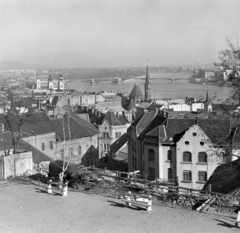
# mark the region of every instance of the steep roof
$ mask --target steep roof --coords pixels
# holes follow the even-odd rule
[[[36,112],[29,116],[29,117],[24,123],[22,127],[22,130],[23,136],[38,135],[46,134],[54,132],[54,128],[49,118],[45,112],[43,111],[39,111],[41,112]]]
[[[141,137],[145,135],[156,128],[157,127],[164,123],[165,122],[167,118],[160,114],[157,114],[150,123],[141,134],[140,138]]]
[[[64,133],[65,135],[65,140],[75,139],[87,137],[91,137],[99,133],[94,127],[89,125],[91,123],[89,123],[82,119],[81,118],[77,119],[78,118],[74,119],[71,115],[70,117],[66,117],[53,119],[51,121],[54,127],[58,140],[63,141],[64,139]],[[70,132],[70,136],[69,134]]]
[[[39,135],[51,133],[55,131],[45,111],[41,110],[40,111],[27,114],[23,117],[20,118],[23,119],[23,123],[21,129],[23,137],[28,136]],[[18,122],[17,116],[15,116],[11,115],[9,119],[11,125],[14,132],[18,132]],[[9,127],[5,117],[2,115],[0,120],[2,124],[4,122],[5,130],[9,130]]]
[[[154,112],[146,112],[141,118],[136,127],[137,129],[137,133],[139,136],[141,132],[147,127],[154,117],[156,113],[157,112],[152,111]]]
[[[110,124],[108,125],[115,126],[119,126],[124,125],[128,123],[129,123],[127,119],[124,115],[120,114],[119,116],[115,116],[117,115],[111,110],[109,110],[106,114],[102,115],[96,119],[96,124],[98,125],[102,125],[103,122],[106,121]]]
[[[231,130],[230,121],[231,120],[213,119],[199,119],[198,124],[209,138],[213,143],[222,143],[226,141],[229,136]]]
[[[166,130],[164,125],[161,125],[157,127],[145,135],[148,136],[149,136],[161,138],[167,138]]]
[[[189,129],[192,125],[196,123],[196,119],[180,119],[176,118],[178,119],[167,119],[166,123],[166,127],[167,137],[169,138],[173,138],[173,141],[176,142],[177,142],[185,131]]]
[[[84,128],[94,135],[99,133],[99,132],[94,125],[78,116],[77,114],[71,113],[70,116],[75,120]]]
[[[114,142],[111,144],[110,148],[113,152],[114,153],[115,153],[126,144],[128,140],[127,135],[125,132],[123,135]]]
[[[130,111],[131,110],[136,109],[136,105],[134,99],[130,99],[126,108],[126,109]]]
[[[131,98],[129,99],[138,98],[144,97],[137,83],[136,83],[133,88],[129,96]]]

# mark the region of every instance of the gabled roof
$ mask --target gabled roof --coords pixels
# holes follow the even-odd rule
[[[133,88],[129,96],[130,98],[131,99],[144,97],[137,83],[136,83]]]
[[[94,125],[78,116],[77,114],[71,113],[70,116],[75,120],[84,128],[94,135],[99,133],[99,132]]]
[[[157,127],[161,125],[165,122],[167,118],[160,114],[157,114],[150,123],[141,134],[140,138],[141,137],[145,135]]]
[[[136,109],[135,99],[134,101],[134,99],[130,99],[129,102],[129,104],[128,104],[126,109],[129,111],[135,109]]]
[[[91,137],[99,133],[100,132],[96,130],[94,126],[90,126],[89,123],[82,119],[81,118],[75,119],[71,116],[67,117],[63,117],[63,118],[52,119],[51,121],[55,129],[56,135],[58,139],[58,140],[63,141],[64,139],[64,134],[65,136],[65,140],[70,140],[87,137]]]
[[[140,119],[136,126],[138,136],[139,134],[140,136],[140,134],[150,123],[154,117],[156,113],[155,111],[151,112],[146,112]]]
[[[182,119],[176,118],[178,119],[167,119],[166,123],[166,127],[167,137],[169,138],[173,138],[173,141],[176,142],[177,142],[185,131],[189,129],[192,125],[196,123],[196,119]]]
[[[161,138],[165,139],[163,138],[167,138],[166,130],[164,125],[161,125],[157,127],[145,135],[148,136]]]
[[[30,113],[20,118],[23,119],[23,123],[21,127],[22,135],[24,137],[29,136],[46,134],[55,132],[53,125],[52,125],[50,120],[45,112],[46,111],[41,110],[37,112]],[[18,132],[18,124],[17,115],[15,118],[12,114],[9,119],[11,124],[13,132]],[[5,129],[5,130],[9,130],[9,127],[5,117],[2,114],[1,119],[1,123],[4,123]]]
[[[102,125],[103,122],[106,121],[110,124],[108,125],[115,126],[119,126],[124,125],[128,123],[129,123],[127,119],[124,115],[120,114],[119,116],[115,116],[117,115],[111,110],[109,110],[106,114],[102,115],[96,119],[96,124],[98,125]]]
[[[226,141],[229,137],[231,129],[230,122],[230,120],[214,119],[199,119],[198,124],[205,133],[213,143],[222,143]]]
[[[114,153],[115,153],[120,149],[126,144],[128,140],[127,135],[125,132],[123,135],[114,142],[111,144],[110,148],[113,152]]]

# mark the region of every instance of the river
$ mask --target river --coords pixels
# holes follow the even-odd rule
[[[209,95],[212,99],[215,95],[215,102],[222,101],[229,97],[230,92],[230,88],[226,87],[222,87],[210,85],[209,86],[189,83],[188,80],[189,74],[183,73],[150,73],[151,88],[152,98],[159,99],[166,98],[193,97],[198,99],[201,98],[205,98],[206,94],[206,89],[208,86]],[[81,82],[81,80],[75,80],[68,83],[68,88],[72,88],[78,91],[82,92],[87,91],[91,92],[107,90],[105,91],[120,91],[126,93],[130,93],[135,83],[137,82],[144,95],[144,79],[138,78],[136,79],[132,79],[127,81],[122,84],[113,83],[109,82],[100,82],[93,85],[89,83],[85,82]],[[171,79],[174,79],[174,83],[172,83]]]

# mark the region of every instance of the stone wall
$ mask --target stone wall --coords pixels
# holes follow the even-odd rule
[[[31,151],[27,151],[29,152],[25,152],[16,154],[9,154],[11,155],[4,156],[3,161],[4,159],[4,177],[5,179],[11,176],[13,177],[17,176],[21,176],[27,169],[31,169],[32,171],[33,166],[32,153]]]

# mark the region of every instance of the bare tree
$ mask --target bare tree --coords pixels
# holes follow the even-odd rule
[[[235,45],[228,39],[227,38],[227,43],[228,49],[222,50],[219,54],[219,62],[215,63],[215,66],[222,69],[227,78],[228,79],[224,81],[223,85],[226,85],[230,86],[232,90],[231,97],[234,100],[239,104],[240,104],[240,47]]]
[[[22,127],[25,122],[30,121],[31,121],[31,117],[33,112],[33,109],[31,105],[31,101],[30,97],[22,98],[21,96],[17,95],[10,89],[5,92],[8,102],[8,106],[5,113],[3,115],[5,119],[7,126],[8,129],[12,135],[12,140],[13,152],[17,154],[22,134]]]

